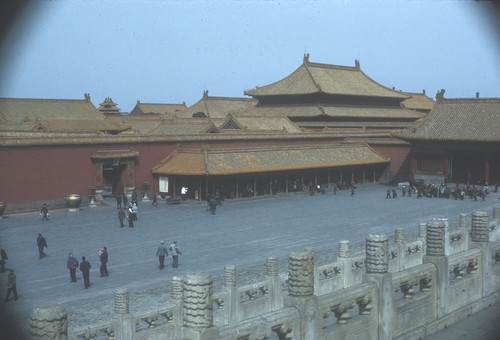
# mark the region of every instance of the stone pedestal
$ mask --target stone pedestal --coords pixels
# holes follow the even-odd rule
[[[120,288],[115,291],[114,295],[115,311],[114,316],[115,338],[117,340],[126,340],[133,339],[135,332],[135,327],[132,316],[129,311],[129,292],[125,289]]]
[[[298,252],[292,252],[289,256],[289,296],[284,297],[284,303],[285,307],[291,306],[297,309],[301,315],[300,322],[300,337],[297,339],[316,339],[320,338],[321,320],[321,316],[319,310],[318,298],[313,295],[314,291],[314,258],[315,254],[313,249],[308,249]]]
[[[384,235],[370,235],[366,240],[366,274],[363,275],[363,282],[374,282],[377,286],[379,292],[378,307],[378,321],[379,319],[378,336],[378,340],[388,340],[392,339],[393,301],[393,294],[392,277],[388,270],[388,238]]]
[[[67,314],[62,304],[49,303],[33,307],[30,317],[30,331],[32,339],[37,340],[68,340],[67,321]]]
[[[212,279],[209,274],[199,273],[193,273],[185,275],[184,282],[184,315],[183,319],[184,329],[184,334],[187,338],[195,340],[214,339],[218,338],[218,333],[217,329],[213,328],[213,288]]]

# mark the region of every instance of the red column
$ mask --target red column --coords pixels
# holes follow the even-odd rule
[[[417,167],[417,162],[416,157],[417,156],[413,155],[411,157],[411,169],[410,178],[413,179],[415,175]]]
[[[489,183],[489,162],[488,155],[486,155],[485,158],[485,182],[488,183]]]
[[[448,178],[449,158],[448,159],[449,155],[450,154],[446,154],[445,156],[444,163],[444,169],[443,174],[444,172],[444,178],[446,182],[448,182]]]

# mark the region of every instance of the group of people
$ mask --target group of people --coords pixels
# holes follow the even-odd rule
[[[129,227],[132,228],[134,227],[134,223],[137,219],[138,209],[137,203],[134,203],[130,202],[127,210],[128,216],[127,215],[128,223]],[[118,218],[120,222],[120,228],[124,227],[124,223],[123,222],[126,217],[125,212],[123,209],[119,208],[118,211]]]
[[[417,186],[405,185],[401,187],[402,196],[405,197],[407,193],[409,198],[414,194],[418,198],[424,197],[429,198],[448,198],[452,197],[456,200],[460,199],[462,200],[467,196],[477,201],[479,197],[483,202],[490,191],[488,185],[480,186],[472,185],[468,185],[457,183],[454,188],[452,188],[443,182],[439,187],[432,183],[430,184],[421,184]],[[386,194],[386,198],[397,198],[397,193],[395,189],[387,188]]]
[[[159,259],[159,268],[161,271],[164,267],[164,263],[165,257],[168,257],[169,253],[169,249],[172,257],[172,268],[177,268],[178,266],[178,256],[183,254],[182,253],[177,244],[177,241],[173,241],[173,242],[168,248],[168,250],[163,240],[162,240],[157,250],[156,255]]]
[[[82,273],[83,278],[84,282],[84,288],[87,289],[90,287],[90,270],[92,267],[90,262],[86,260],[85,256],[81,256],[81,263],[73,256],[73,253],[69,253],[66,266],[69,271],[70,275],[70,282],[76,282],[76,269],[79,268]],[[108,256],[107,247],[101,247],[98,253],[101,265],[100,268],[100,277],[109,276],[107,268]]]

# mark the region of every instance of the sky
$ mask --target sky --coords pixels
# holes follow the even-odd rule
[[[470,97],[500,97],[500,32],[498,7],[487,1],[394,1],[390,0],[346,1],[244,1],[226,0],[171,1],[107,0],[102,1],[54,0],[27,3],[20,15],[11,17],[13,24],[2,28],[0,51],[0,97],[29,98],[82,99],[87,92],[96,107],[109,96],[123,112],[130,112],[139,100],[144,103],[185,103],[189,106],[201,99],[205,89],[210,96],[245,97],[243,91],[273,83],[289,75],[301,65],[305,53],[310,54],[310,62],[350,66],[358,59],[364,73],[382,85],[404,91],[421,93],[425,89],[427,96],[434,98],[437,90],[446,89],[445,98]]]

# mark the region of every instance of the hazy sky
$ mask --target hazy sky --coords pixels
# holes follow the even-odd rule
[[[147,103],[183,103],[191,105],[201,98],[204,88],[213,96],[244,97],[244,90],[273,83],[288,75],[301,65],[304,53],[309,53],[311,62],[353,66],[356,58],[360,60],[361,68],[368,76],[385,86],[412,92],[425,91],[433,99],[437,90],[446,89],[445,97],[474,97],[478,91],[481,97],[500,97],[500,29],[495,23],[498,17],[491,2],[462,1],[153,1],[57,1],[31,2],[3,41],[0,53],[0,97],[82,99],[87,92],[96,107],[107,97],[111,97],[125,113],[131,111],[138,100]]]

